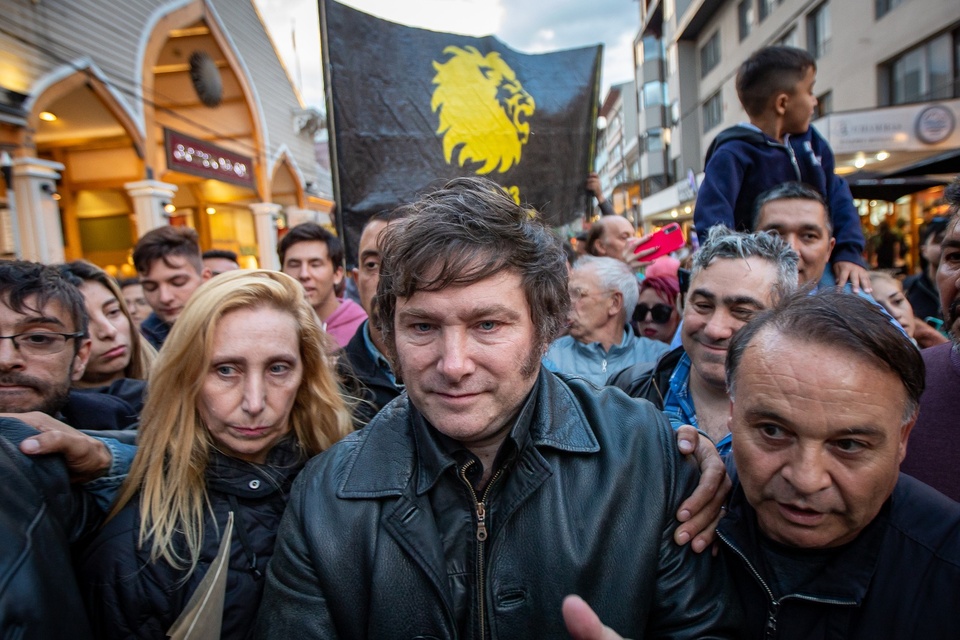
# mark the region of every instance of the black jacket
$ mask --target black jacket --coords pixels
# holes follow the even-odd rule
[[[29,457],[18,451],[20,441],[38,432],[18,420],[0,417],[0,556],[0,635],[4,638],[84,640],[92,637],[71,562],[70,545],[99,525],[101,514],[88,495],[71,485],[64,462],[56,456]]]
[[[759,534],[755,515],[738,483],[732,495],[728,515],[720,523],[718,534],[746,614],[747,639],[790,640],[871,640],[956,639],[960,633],[960,506],[919,481],[901,474],[893,493],[874,520],[828,564],[821,575],[810,580],[797,594],[772,593],[759,550]]]
[[[682,346],[662,355],[652,369],[648,363],[639,363],[614,374],[608,380],[607,385],[618,387],[632,397],[646,399],[662,411],[664,404],[664,399],[669,388],[669,380],[676,366],[685,352]]]
[[[155,312],[151,312],[151,314],[141,323],[140,330],[141,335],[145,337],[152,346],[159,351],[167,338],[172,327],[160,319]]]
[[[139,500],[135,498],[107,523],[80,559],[79,573],[92,625],[99,638],[165,638],[167,631],[181,612],[217,554],[221,533],[231,510],[235,514],[221,638],[245,638],[248,634],[262,594],[263,573],[272,554],[277,531],[293,480],[305,462],[302,451],[292,438],[285,438],[271,450],[266,465],[255,465],[214,452],[206,473],[207,493],[216,518],[216,525],[208,515],[205,522],[204,539],[197,569],[183,582],[186,571],[175,569],[163,560],[149,562],[150,542],[139,549]]]
[[[567,638],[561,614],[562,597],[572,592],[584,596],[607,624],[626,636],[637,638],[733,638],[737,614],[722,569],[710,554],[695,554],[673,542],[676,508],[696,485],[696,466],[677,454],[674,434],[663,416],[647,403],[632,400],[616,389],[600,389],[579,378],[542,372],[504,445],[511,452],[488,485],[482,538],[476,501],[453,452],[447,450],[405,396],[385,407],[368,427],[350,435],[310,463],[296,483],[269,570],[255,638],[479,638],[482,618],[488,639]]]
[[[354,420],[357,427],[365,426],[389,402],[400,395],[401,391],[388,377],[380,364],[373,359],[365,343],[366,320],[358,329],[353,337],[341,353],[338,363],[338,372],[343,380],[347,393],[359,399],[354,409]]]
[[[902,282],[905,295],[908,299],[913,309],[915,317],[924,320],[928,317],[932,317],[942,319],[942,312],[939,294],[935,284],[928,278],[924,270],[917,274],[907,278]]]

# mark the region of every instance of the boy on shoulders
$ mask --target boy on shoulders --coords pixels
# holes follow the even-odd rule
[[[832,270],[825,271],[824,283],[842,285],[849,281],[855,291],[870,290],[869,274],[861,262],[865,241],[849,187],[843,179],[834,174],[834,156],[827,142],[810,124],[817,102],[813,89],[816,78],[816,62],[808,52],[794,47],[765,47],[752,54],[738,69],[736,84],[738,96],[751,121],[721,131],[707,150],[705,174],[694,213],[694,220],[699,237],[706,237],[710,227],[721,223],[739,230],[749,230],[756,196],[784,182],[803,182],[821,193],[828,204],[836,244],[831,257]]]

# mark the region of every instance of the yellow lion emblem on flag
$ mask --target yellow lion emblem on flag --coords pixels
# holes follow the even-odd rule
[[[475,172],[481,175],[497,170],[502,174],[520,161],[523,146],[530,138],[529,120],[535,110],[535,102],[532,96],[524,90],[515,73],[502,59],[498,53],[492,52],[484,56],[474,47],[448,46],[442,52],[451,56],[445,63],[432,62],[436,73],[432,83],[437,86],[432,95],[431,109],[439,115],[437,134],[442,136],[444,157],[447,163],[452,164],[454,151],[458,152],[457,164],[462,167],[469,161],[483,163]]]

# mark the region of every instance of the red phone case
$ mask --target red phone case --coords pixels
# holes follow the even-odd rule
[[[653,234],[647,242],[637,246],[634,251],[636,253],[648,248],[655,246],[659,247],[657,251],[650,255],[645,257],[644,260],[653,260],[666,255],[682,247],[685,243],[685,239],[680,225],[676,223],[670,223],[665,226]]]

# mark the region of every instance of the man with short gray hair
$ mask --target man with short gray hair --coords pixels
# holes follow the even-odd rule
[[[682,345],[665,355],[654,367],[635,365],[611,377],[610,384],[618,386],[632,396],[649,400],[666,414],[675,429],[685,424],[693,425],[711,437],[721,454],[729,453],[731,443],[728,425],[729,403],[724,374],[724,362],[730,340],[757,313],[776,304],[782,297],[796,289],[798,255],[776,235],[765,233],[750,234],[735,232],[718,225],[712,229],[704,246],[695,256],[680,332]]]
[[[650,365],[670,349],[664,343],[635,335],[627,324],[636,306],[639,291],[636,279],[629,267],[622,261],[607,257],[584,256],[577,260],[571,273],[568,288],[571,300],[568,334],[555,341],[550,347],[544,359],[544,364],[548,369],[558,372],[580,375],[602,387],[611,373],[637,363]]]

